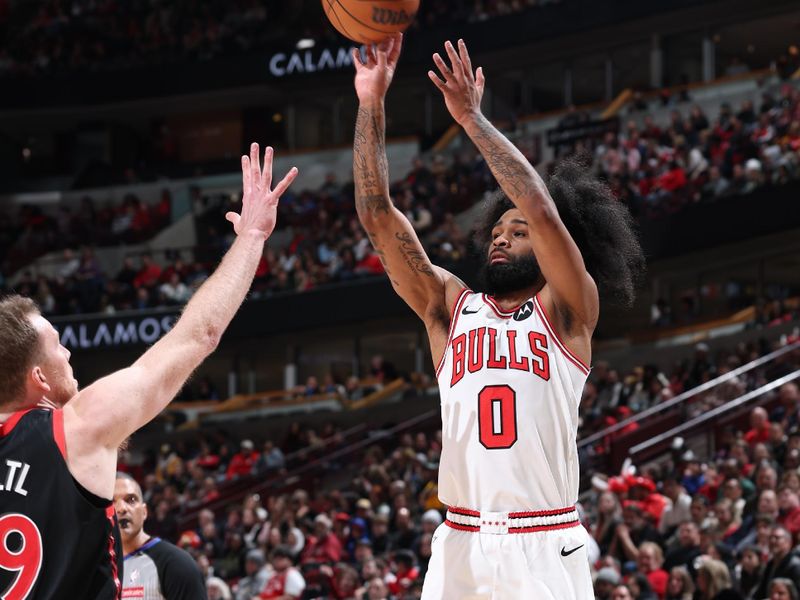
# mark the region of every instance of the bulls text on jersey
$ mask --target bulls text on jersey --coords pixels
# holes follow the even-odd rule
[[[532,331],[518,339],[518,331],[509,329],[504,332],[508,342],[508,353],[499,352],[498,331],[491,327],[478,327],[454,337],[451,343],[452,368],[450,386],[453,387],[462,380],[466,372],[475,373],[484,369],[513,370],[531,372],[545,381],[550,380],[550,365],[548,353],[548,340],[546,335],[536,331]],[[488,351],[484,352],[486,335],[488,338]]]

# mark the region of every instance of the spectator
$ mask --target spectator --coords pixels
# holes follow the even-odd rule
[[[621,580],[619,573],[611,567],[603,567],[598,571],[594,581],[594,588],[596,600],[610,600],[614,588],[618,586]]]
[[[690,510],[692,499],[683,487],[677,478],[671,476],[665,478],[663,488],[665,496],[671,500],[671,505],[664,510],[659,526],[659,532],[663,535],[670,536],[680,523],[691,518],[691,514]]]
[[[264,588],[258,597],[262,599],[299,600],[306,586],[305,580],[299,571],[292,566],[292,559],[290,549],[285,546],[279,546],[272,551],[272,562],[273,571]]]
[[[627,585],[618,585],[614,590],[611,596],[611,600],[635,600],[630,589]]]
[[[254,449],[254,443],[250,440],[246,439],[241,442],[239,452],[233,456],[226,472],[226,479],[230,480],[250,475],[253,473],[254,467],[259,458],[259,454]]]
[[[769,539],[771,558],[765,567],[763,575],[755,596],[759,598],[765,598],[768,594],[769,587],[773,579],[780,578],[787,578],[794,582],[800,581],[800,558],[791,553],[792,547],[792,537],[788,530],[777,524],[771,531]]]
[[[763,567],[761,559],[761,550],[755,546],[748,546],[739,553],[739,559],[737,564],[734,569],[734,575],[735,587],[746,600],[754,597],[763,575]]]
[[[263,551],[259,549],[252,549],[246,554],[245,569],[246,576],[239,580],[236,591],[235,600],[251,600],[256,597],[263,591],[270,576],[270,567],[266,563]]]
[[[155,263],[150,255],[146,254],[141,257],[142,265],[133,283],[136,288],[151,288],[157,284],[161,274],[161,267],[156,263]]]
[[[409,550],[415,547],[418,535],[418,532],[413,523],[409,509],[405,507],[401,507],[397,512],[395,520],[395,531],[391,538],[391,545],[393,549],[404,550]]]
[[[664,568],[670,570],[674,567],[679,566],[684,566],[691,572],[695,571],[693,561],[701,554],[700,543],[700,533],[698,525],[692,521],[684,521],[678,528],[678,546],[673,550],[667,553],[664,563]]]
[[[212,577],[207,580],[206,584],[209,600],[234,600],[229,586],[220,577]]]
[[[658,600],[658,596],[652,589],[647,577],[641,573],[634,573],[628,578],[627,583],[629,589],[631,593],[636,600]]]
[[[357,598],[362,598],[365,600],[389,600],[389,591],[387,586],[381,577],[374,577],[368,580],[361,596],[357,596]]]
[[[285,466],[285,457],[283,453],[271,440],[267,440],[264,444],[262,453],[259,459],[256,467],[258,472],[262,473],[268,471],[272,471],[280,469]]]
[[[182,282],[178,273],[172,273],[169,280],[160,286],[159,290],[170,304],[179,305],[185,304],[191,296],[191,290]]]
[[[324,514],[318,514],[314,520],[314,536],[309,538],[307,546],[303,551],[302,558],[302,563],[336,563],[340,561],[343,551],[341,542],[335,535],[331,533],[332,523],[330,519]]]
[[[660,598],[665,597],[669,575],[662,567],[664,558],[662,550],[660,546],[653,542],[643,542],[639,547],[638,559],[637,560],[638,571],[646,577],[650,587],[655,594]]]
[[[616,557],[621,561],[638,561],[639,548],[642,543],[647,541],[660,542],[660,535],[649,523],[639,503],[632,501],[626,501],[623,510],[623,522],[616,526],[614,538],[609,549],[609,554]]]
[[[744,435],[744,440],[752,447],[759,443],[765,442],[769,440],[769,420],[767,415],[767,411],[758,406],[750,412],[750,428]]]
[[[778,500],[779,514],[777,522],[789,531],[794,540],[800,532],[800,498],[795,490],[787,486],[784,486],[778,489]]]
[[[792,580],[783,578],[775,578],[772,582],[769,589],[769,600],[799,600],[800,598],[796,585]]]
[[[729,571],[726,565],[721,561],[708,558],[703,558],[697,572],[697,589],[699,593],[698,600],[742,600],[742,597],[732,589]]]
[[[606,554],[615,536],[616,527],[622,522],[622,511],[617,495],[610,491],[604,491],[600,496],[598,503],[598,512],[592,528],[592,535],[595,541],[598,545],[602,554]]]
[[[691,576],[686,568],[681,566],[671,568],[666,593],[665,600],[692,600],[694,593],[694,583]]]
[[[389,586],[390,592],[395,595],[404,595],[411,587],[413,583],[419,576],[419,570],[415,565],[415,558],[413,553],[409,550],[400,550],[395,553],[394,561],[397,565],[396,576],[396,581]]]

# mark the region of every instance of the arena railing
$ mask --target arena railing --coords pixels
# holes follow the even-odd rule
[[[778,363],[780,359],[800,349],[800,342],[795,342],[784,346],[761,357],[682,393],[667,401],[653,406],[578,441],[578,451],[582,458],[582,472],[587,476],[597,471],[608,473],[616,472],[628,456],[629,449],[658,435],[666,429],[671,429],[685,422],[688,416],[688,409],[694,399],[700,395],[726,384],[731,383],[740,376],[760,368],[767,368]]]
[[[683,437],[688,447],[694,446],[691,441],[699,435],[706,435],[706,455],[712,455],[715,449],[714,443],[719,432],[730,426],[733,420],[742,416],[741,409],[746,408],[749,413],[751,403],[785,384],[800,379],[800,368],[792,372],[776,379],[760,387],[699,415],[691,420],[676,426],[652,438],[635,445],[629,449],[629,456],[634,463],[640,466],[644,462],[653,460],[669,452],[673,438],[679,436]]]
[[[740,375],[767,364],[784,355],[800,349],[800,342],[786,345],[766,355],[684,392],[665,402],[652,406],[598,432],[578,441],[578,448],[582,449],[597,443],[608,436],[625,428],[632,424],[636,423],[669,410],[704,392],[731,381]]]

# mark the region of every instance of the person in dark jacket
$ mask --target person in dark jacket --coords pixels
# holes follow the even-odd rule
[[[790,580],[797,586],[800,582],[800,558],[791,553],[792,547],[792,537],[788,530],[782,526],[775,526],[770,534],[769,543],[772,558],[767,564],[755,597],[760,599],[768,597],[771,581],[777,578],[785,578]]]

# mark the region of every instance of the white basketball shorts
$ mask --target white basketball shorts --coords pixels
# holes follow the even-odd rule
[[[422,600],[594,600],[587,548],[589,534],[579,522],[577,511],[573,507],[551,511],[490,513],[458,508],[448,509],[447,518],[435,531],[432,541],[432,553],[422,592]]]

